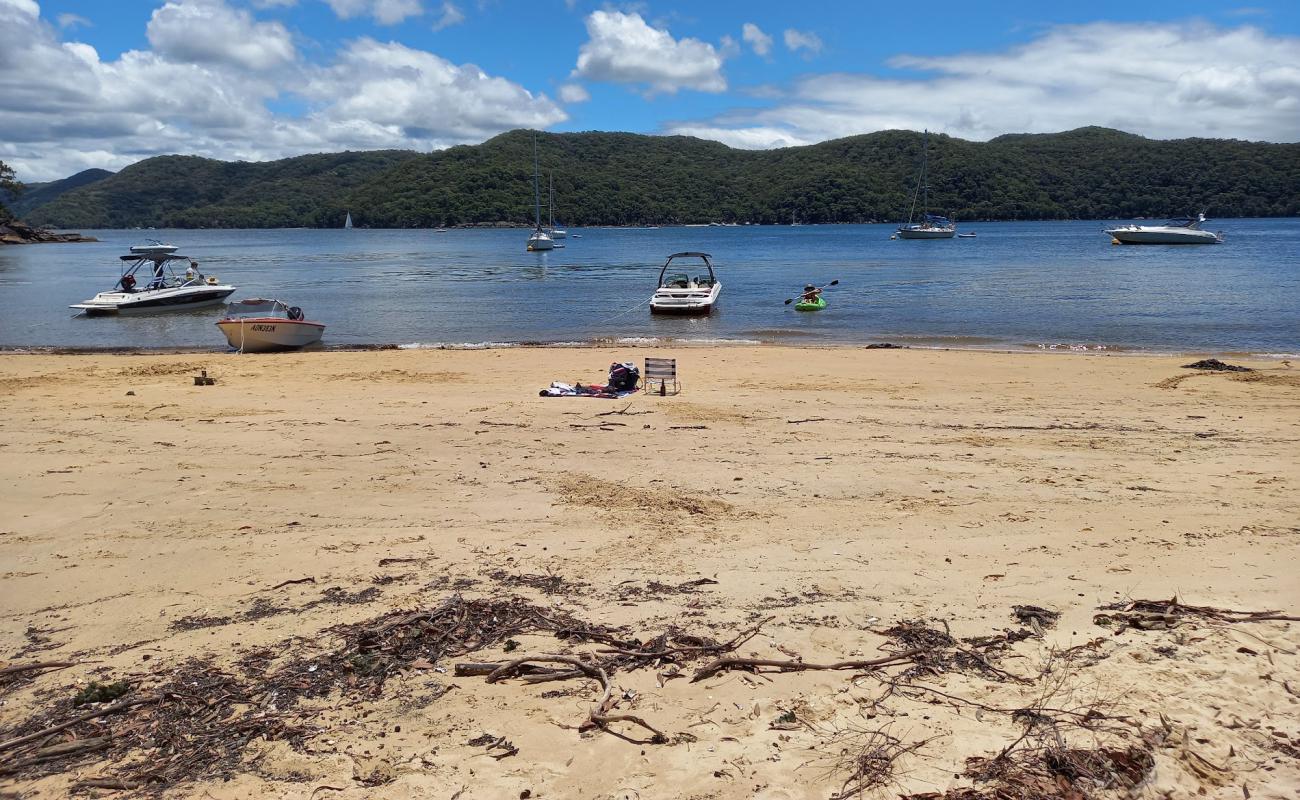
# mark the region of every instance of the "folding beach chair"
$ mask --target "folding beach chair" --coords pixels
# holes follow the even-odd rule
[[[645,362],[645,368],[643,372],[644,388],[647,393],[655,392],[654,384],[658,381],[658,388],[657,392],[661,397],[669,394],[667,387],[670,383],[673,387],[672,394],[678,394],[680,390],[680,385],[677,379],[677,368],[675,359],[665,358],[654,358],[646,357]]]

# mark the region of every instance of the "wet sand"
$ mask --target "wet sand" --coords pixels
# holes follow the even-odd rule
[[[601,729],[577,731],[601,691],[591,680],[528,683],[454,676],[453,664],[549,653],[596,653],[603,645],[538,631],[402,668],[367,694],[365,665],[323,697],[257,701],[311,731],[293,741],[252,741],[231,766],[169,785],[172,797],[335,797],[826,798],[841,790],[865,741],[896,741],[894,766],[864,797],[991,788],[967,775],[968,760],[1044,738],[1015,709],[1061,709],[1053,735],[1073,749],[1119,746],[1100,725],[1071,725],[1091,710],[1127,729],[1122,743],[1151,754],[1140,797],[1294,798],[1300,791],[1300,629],[1290,620],[1231,622],[1190,613],[1133,630],[1099,607],[1140,598],[1225,609],[1300,614],[1300,368],[1247,359],[1254,373],[1201,373],[1179,368],[1190,358],[727,346],[662,352],[625,349],[334,352],[258,357],[220,354],[0,356],[0,484],[5,487],[0,523],[0,651],[7,663],[83,662],[0,685],[0,740],[25,732],[88,682],[124,680],[143,693],[194,656],[243,676],[249,654],[268,648],[269,658],[344,658],[349,639],[333,627],[464,600],[518,598],[641,642],[669,629],[722,642],[762,625],[733,655],[826,663],[906,651],[904,630],[947,631],[953,638],[927,670],[912,662],[872,671],[723,672],[694,683],[688,677],[709,659],[663,659],[612,674],[618,708],[662,730],[669,742],[635,744]],[[551,380],[597,382],[611,360],[677,355],[684,392],[616,400],[538,398]],[[26,796],[63,797],[75,782],[123,768],[90,755],[0,776],[0,787]],[[1018,604],[1061,613],[1054,625],[1014,618]],[[519,752],[497,760],[487,744],[501,736]],[[614,722],[621,737],[647,739],[634,723]],[[191,385],[200,368],[217,378],[215,386]]]

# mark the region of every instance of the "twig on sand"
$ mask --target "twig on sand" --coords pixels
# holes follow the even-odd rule
[[[790,672],[812,670],[872,670],[880,667],[909,662],[913,657],[923,654],[926,650],[918,648],[893,654],[876,659],[843,661],[827,664],[821,664],[792,660],[781,660],[746,658],[730,656],[720,658],[698,670],[691,681],[697,682],[729,669],[742,668],[772,668],[780,672]]]
[[[802,424],[812,422],[828,421],[827,418],[817,417],[809,418],[794,420],[787,420],[787,424]]]
[[[628,415],[628,416],[649,414],[654,413],[649,410],[630,412],[629,411],[633,403],[630,403],[622,409],[597,413],[595,416],[599,417],[615,415]]]
[[[287,580],[280,583],[272,587],[271,590],[282,588],[286,586],[307,583],[315,584],[316,580],[315,577],[309,577]]]
[[[651,743],[665,743],[668,737],[640,717],[634,715],[610,713],[617,707],[618,699],[613,696],[613,687],[604,668],[572,656],[554,655],[541,655],[519,658],[504,664],[487,676],[486,681],[490,684],[510,677],[523,667],[532,666],[536,662],[566,664],[573,667],[573,673],[580,673],[598,682],[603,689],[601,698],[589,712],[587,721],[580,726],[580,731],[597,727],[608,731],[609,723],[624,722],[639,726],[652,734]]]

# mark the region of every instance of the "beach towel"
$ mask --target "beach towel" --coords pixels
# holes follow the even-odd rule
[[[606,386],[571,384],[556,381],[546,388],[540,390],[539,395],[543,397],[593,397],[607,399],[617,399],[637,392],[640,379],[639,369],[631,362],[614,362],[609,369],[609,378]]]
[[[636,388],[630,389],[618,390],[605,386],[587,385],[577,384],[573,385],[560,382],[553,382],[550,386],[540,390],[539,397],[586,397],[606,399],[618,399],[635,393],[640,390]]]

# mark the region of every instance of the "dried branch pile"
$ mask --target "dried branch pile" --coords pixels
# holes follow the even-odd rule
[[[1105,612],[1094,616],[1094,624],[1113,627],[1118,634],[1129,628],[1141,630],[1162,630],[1171,629],[1185,623],[1204,621],[1228,623],[1274,621],[1300,621],[1300,617],[1284,614],[1279,611],[1241,611],[1204,606],[1196,606],[1181,604],[1176,597],[1168,600],[1128,600],[1101,606],[1099,610]]]
[[[173,785],[178,782],[233,775],[246,745],[254,739],[300,741],[312,730],[273,707],[268,692],[216,667],[211,661],[192,659],[169,671],[152,675],[148,691],[133,689],[122,698],[89,710],[74,697],[67,697],[17,728],[15,737],[0,743],[0,775],[22,774],[30,777],[62,771],[91,760],[114,762],[119,772],[112,780],[126,788]]]

